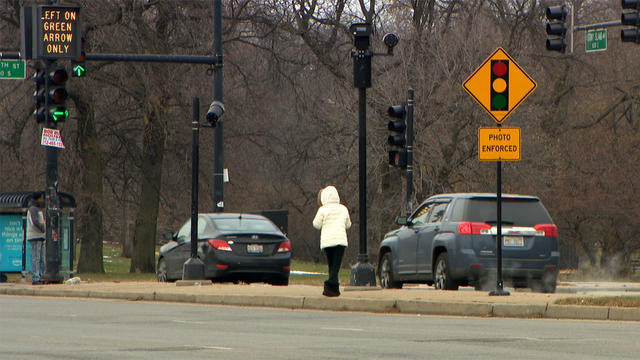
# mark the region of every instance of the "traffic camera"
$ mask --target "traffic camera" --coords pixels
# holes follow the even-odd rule
[[[211,124],[212,127],[216,127],[218,119],[224,114],[225,110],[224,104],[219,101],[215,100],[211,103],[211,104],[207,113],[206,118]]]

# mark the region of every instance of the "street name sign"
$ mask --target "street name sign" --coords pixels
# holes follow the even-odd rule
[[[499,47],[464,81],[463,88],[477,101],[498,124],[502,124],[507,117],[534,91],[537,86],[536,82],[526,73],[504,49]]]
[[[26,60],[0,60],[0,79],[19,79],[21,80],[26,78]]]
[[[587,30],[585,33],[585,52],[590,52],[607,51],[607,29],[596,29],[594,30]]]
[[[520,161],[521,155],[520,128],[514,127],[486,127],[484,128],[479,128],[478,137],[478,155],[480,161]]]

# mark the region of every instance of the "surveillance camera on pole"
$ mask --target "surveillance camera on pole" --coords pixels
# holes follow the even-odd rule
[[[224,104],[219,101],[215,100],[211,104],[208,111],[207,112],[206,118],[210,123],[212,127],[216,127],[217,122],[222,115],[224,114],[225,110]]]
[[[387,47],[387,54],[389,55],[393,55],[393,48],[398,44],[399,40],[398,36],[396,34],[392,33],[388,33],[383,37],[383,41],[384,43]]]

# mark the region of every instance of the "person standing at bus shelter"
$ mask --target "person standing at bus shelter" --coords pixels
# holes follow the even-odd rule
[[[32,283],[33,285],[37,285],[41,284],[41,280],[42,274],[45,268],[45,222],[43,210],[44,196],[42,192],[37,192],[32,195],[31,205],[27,212],[27,239],[31,247],[31,261]]]

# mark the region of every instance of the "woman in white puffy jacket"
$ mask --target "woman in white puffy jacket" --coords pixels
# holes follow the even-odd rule
[[[340,296],[338,276],[343,256],[348,243],[346,230],[350,228],[351,222],[348,210],[340,201],[339,195],[337,189],[333,186],[327,186],[320,191],[319,198],[320,207],[313,221],[313,226],[317,229],[321,230],[320,246],[327,258],[329,273],[329,279],[325,281],[323,295],[328,296]]]

